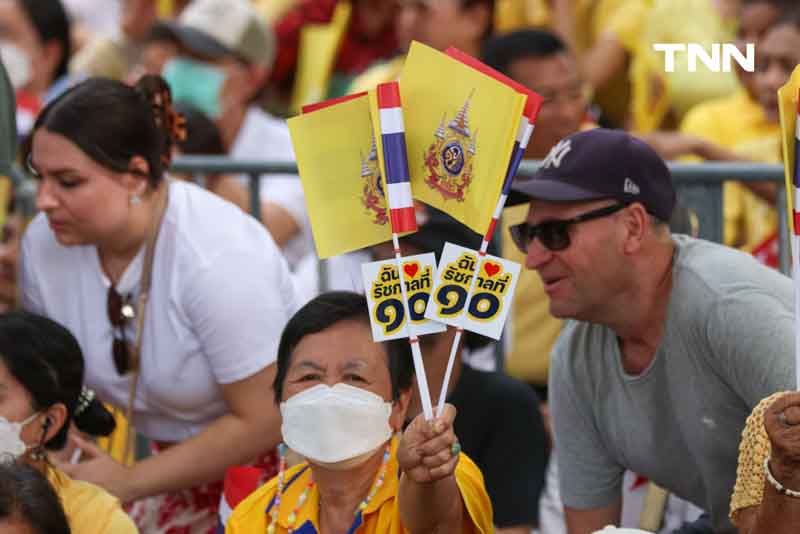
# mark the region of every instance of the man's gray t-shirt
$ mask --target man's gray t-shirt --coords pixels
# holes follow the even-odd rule
[[[630,469],[711,513],[716,533],[736,532],[726,516],[735,479],[741,433],[748,415],[760,400],[776,391],[794,388],[794,332],[793,287],[790,279],[757,263],[751,256],[723,246],[675,234],[676,249],[673,267],[673,283],[663,337],[651,365],[637,377],[625,373],[616,334],[605,326],[569,320],[554,347],[549,388],[562,495],[565,506],[581,509],[607,506],[619,498],[624,469]]]

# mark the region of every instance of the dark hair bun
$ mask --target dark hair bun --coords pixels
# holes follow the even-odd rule
[[[74,414],[73,419],[77,428],[81,431],[92,436],[107,436],[111,434],[116,427],[116,422],[113,415],[98,399],[94,398],[88,404],[80,413]]]

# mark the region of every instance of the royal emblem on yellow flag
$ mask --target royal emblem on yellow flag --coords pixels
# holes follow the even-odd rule
[[[425,203],[445,212],[483,236],[487,230],[502,189],[527,97],[499,81],[445,54],[414,41],[410,48],[400,80],[410,177],[414,199]]]
[[[371,147],[365,160],[362,156],[361,165],[361,177],[363,181],[362,202],[373,223],[377,225],[387,225],[388,221],[387,203],[382,182],[382,175],[380,168],[374,134],[373,132]]]
[[[444,200],[455,200],[461,202],[465,200],[466,192],[473,179],[473,165],[472,161],[477,152],[476,137],[477,132],[471,132],[468,119],[469,105],[472,93],[463,105],[445,127],[446,115],[442,119],[441,123],[433,135],[434,139],[425,155],[425,166],[429,173],[425,180],[427,185],[441,194]]]

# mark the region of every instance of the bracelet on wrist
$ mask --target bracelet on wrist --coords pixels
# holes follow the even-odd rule
[[[780,494],[795,498],[800,498],[800,491],[796,491],[789,489],[785,487],[773,476],[769,467],[769,457],[766,457],[764,463],[764,470],[766,478],[770,485],[780,493]]]

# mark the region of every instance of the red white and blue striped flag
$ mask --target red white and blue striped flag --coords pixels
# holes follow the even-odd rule
[[[794,282],[795,296],[796,338],[795,342],[796,386],[800,391],[800,256],[800,212],[797,207],[800,202],[800,92],[798,89],[797,98],[796,119],[794,135],[794,167],[792,177],[793,190],[791,195],[793,216],[792,255],[792,273]]]
[[[385,167],[385,176],[387,187],[387,193],[392,231],[396,233],[415,232],[417,228],[407,157],[405,134],[399,87],[397,82],[378,84],[377,91],[377,98],[380,117],[381,138]]]
[[[795,166],[793,174],[793,187],[794,185],[792,208],[793,206],[794,232],[794,236],[800,236],[800,211],[798,211],[798,191],[800,191],[800,166],[798,163],[800,159],[800,91],[798,91],[797,114],[797,121],[795,124],[795,145],[794,149],[795,159]],[[797,250],[794,250],[796,256]]]

